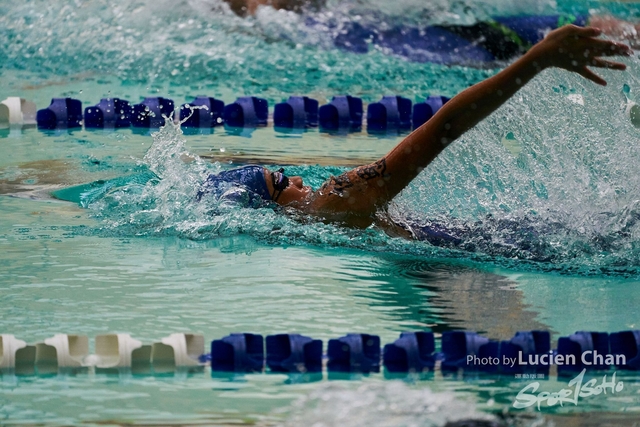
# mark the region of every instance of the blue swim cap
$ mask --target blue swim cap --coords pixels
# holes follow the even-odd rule
[[[264,167],[252,165],[226,171],[216,174],[211,174],[203,184],[197,195],[197,199],[201,200],[202,196],[208,193],[214,193],[219,195],[230,187],[237,186],[243,187],[260,198],[265,201],[271,201],[271,198],[264,175]]]

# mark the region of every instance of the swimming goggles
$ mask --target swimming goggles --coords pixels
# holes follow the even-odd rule
[[[274,193],[272,195],[272,200],[277,201],[281,194],[283,190],[287,188],[289,184],[289,179],[284,173],[284,168],[280,168],[279,170],[271,173],[272,185],[274,189]]]

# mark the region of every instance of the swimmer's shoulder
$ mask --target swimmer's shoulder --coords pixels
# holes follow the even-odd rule
[[[375,221],[375,214],[386,205],[386,199],[383,195],[382,189],[371,179],[367,179],[362,170],[357,168],[339,175],[331,177],[316,191],[312,194],[304,210],[311,214],[333,222],[338,222],[357,227],[367,227]]]

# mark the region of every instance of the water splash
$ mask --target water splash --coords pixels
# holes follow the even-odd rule
[[[176,236],[189,239],[204,240],[230,235],[247,234],[263,241],[278,244],[304,244],[381,248],[390,241],[380,230],[372,230],[361,232],[329,224],[319,224],[312,220],[293,213],[286,214],[281,208],[273,207],[253,208],[242,202],[243,188],[230,188],[222,194],[209,194],[199,201],[197,196],[202,184],[209,174],[220,172],[222,168],[219,163],[210,164],[185,149],[185,140],[179,125],[167,120],[166,124],[152,135],[153,143],[140,163],[140,167],[147,168],[156,174],[158,179],[142,184],[133,182],[111,189],[97,198],[88,202],[88,207],[102,222],[100,233],[108,235],[127,236]],[[316,168],[288,168],[294,173],[300,172],[309,176],[318,175]],[[316,176],[311,182],[320,182]]]
[[[494,15],[549,14],[574,10],[577,3],[582,12],[605,6],[592,1],[570,2],[573,7],[564,7],[553,0],[537,1],[441,0],[430,2],[415,0],[388,1],[384,0],[330,0],[323,10],[303,15],[261,7],[256,17],[244,18],[236,17],[222,0],[139,1],[135,2],[98,0],[65,2],[61,1],[32,0],[28,2],[6,2],[0,5],[0,35],[6,41],[0,47],[4,70],[11,70],[29,77],[33,84],[52,84],[51,80],[62,77],[80,79],[114,77],[127,85],[138,84],[154,89],[164,89],[167,84],[216,94],[239,93],[258,93],[274,101],[292,93],[329,95],[358,88],[359,94],[366,97],[395,92],[423,97],[432,91],[452,95],[487,76],[486,71],[411,63],[402,58],[387,55],[373,48],[368,55],[357,55],[335,49],[333,42],[344,24],[355,21],[381,28],[397,25],[423,25],[443,23],[470,24]],[[318,25],[307,26],[308,19],[313,19]]]
[[[355,15],[371,24],[391,26],[412,16],[425,25],[450,12],[425,11],[421,14],[409,13],[402,19],[384,11],[386,2],[330,2],[327,9],[311,16],[319,25],[305,25],[308,16],[263,7],[256,17],[243,19],[235,16],[221,0],[195,0],[130,2],[98,0],[87,2],[53,2],[36,0],[0,5],[0,34],[6,42],[0,47],[3,69],[15,71],[35,85],[54,84],[53,80],[64,78],[77,80],[113,77],[127,85],[137,84],[160,90],[170,83],[172,87],[183,85],[185,94],[193,90],[215,94],[260,94],[272,101],[279,101],[293,92],[329,96],[339,92],[353,91],[355,81],[361,96],[374,98],[383,93],[401,93],[406,96],[421,96],[437,91],[450,95],[489,75],[488,71],[462,68],[452,70],[438,65],[411,63],[402,58],[387,55],[374,49],[367,55],[357,55],[336,49],[333,44],[343,25]],[[445,10],[472,2],[442,2],[440,9]],[[406,10],[417,7],[424,10],[424,2],[405,1]],[[472,7],[467,13],[475,16]]]
[[[114,234],[153,235],[173,235],[193,239],[210,239],[225,235],[248,234],[268,243],[338,246],[378,251],[390,250],[417,255],[469,259],[483,263],[490,262],[511,267],[568,273],[637,276],[640,268],[640,179],[634,166],[640,161],[640,155],[635,148],[638,135],[625,109],[637,61],[631,61],[630,74],[610,74],[610,87],[599,88],[577,77],[558,71],[545,72],[487,120],[451,147],[421,174],[390,207],[389,214],[397,222],[444,232],[452,239],[426,239],[429,243],[392,239],[379,229],[354,230],[270,208],[252,209],[236,204],[233,198],[210,198],[201,203],[196,202],[197,190],[207,175],[222,170],[219,164],[208,164],[198,157],[187,152],[179,125],[169,123],[153,136],[154,142],[142,162],[162,179],[156,184],[115,190],[90,207],[109,225],[105,229]],[[317,166],[306,166],[291,169],[316,187],[336,169]],[[520,148],[515,152],[502,144],[506,135]],[[601,99],[614,100],[602,104]]]
[[[625,112],[626,98],[622,88],[632,80],[639,66],[637,60],[631,60],[628,73],[606,74],[611,84],[603,89],[577,77],[557,70],[546,72],[521,91],[507,104],[474,130],[466,135],[433,163],[396,202],[393,216],[443,222],[458,229],[467,249],[512,258],[528,259],[551,263],[557,267],[602,271],[626,271],[636,276],[640,260],[637,241],[640,234],[639,219],[640,179],[635,166],[640,159],[637,148],[638,132]],[[518,143],[521,150],[515,157],[501,141],[510,134]],[[579,95],[582,103],[574,102]]]
[[[391,250],[429,256],[465,258],[511,266],[581,274],[610,274],[637,277],[640,261],[638,242],[640,234],[640,180],[635,167],[640,159],[636,146],[638,134],[625,112],[626,92],[622,89],[638,64],[632,61],[630,75],[610,75],[612,83],[608,88],[599,88],[565,73],[552,71],[540,77],[477,129],[469,133],[438,159],[395,201],[390,210],[391,217],[400,222],[440,227],[456,239],[436,242],[439,247],[387,238],[380,230],[370,229],[363,232],[284,215],[280,211],[243,209],[233,205],[218,206],[199,211],[196,221],[178,229],[190,238],[213,238],[221,233],[248,233],[271,243],[310,244],[353,247],[371,250]],[[178,161],[180,173],[173,174],[174,179],[194,185],[202,176],[202,167],[191,169]],[[166,127],[164,133],[157,134],[155,144],[175,143],[177,128]],[[508,134],[518,141],[521,149],[516,156],[502,144],[502,137]],[[316,179],[323,175],[323,167],[307,167],[293,172]],[[162,203],[169,206],[182,205],[193,211],[192,200],[188,198],[179,203]],[[193,188],[173,192],[164,187],[161,194],[193,194]],[[173,228],[179,217],[163,215],[169,228]],[[188,173],[195,173],[194,179],[182,179]],[[602,104],[600,99],[619,100]],[[174,159],[182,151],[176,148]],[[150,151],[164,152],[156,147]]]
[[[548,87],[545,76],[535,81],[485,123],[464,137],[417,178],[389,209],[390,216],[399,223],[428,226],[430,230],[442,230],[455,238],[418,242],[388,237],[383,231],[373,227],[363,231],[322,223],[276,207],[248,208],[238,201],[238,189],[197,202],[198,189],[209,174],[222,171],[221,164],[209,164],[187,151],[180,126],[170,121],[153,136],[154,141],[141,163],[161,178],[143,186],[134,183],[111,191],[89,206],[104,223],[103,233],[146,236],[168,235],[203,240],[238,234],[247,234],[270,244],[293,244],[347,247],[376,251],[392,251],[430,257],[461,258],[519,268],[587,274],[637,275],[640,264],[640,250],[637,243],[640,232],[640,179],[634,171],[639,154],[632,148],[637,132],[616,103],[601,104],[597,101],[610,90],[584,86],[574,77],[552,72],[559,86]],[[302,166],[289,168],[317,188],[336,169],[317,166]],[[515,157],[500,141],[507,132],[520,141],[521,150]],[[576,91],[581,92],[582,104],[573,101]],[[535,120],[545,120],[543,126],[532,126]]]

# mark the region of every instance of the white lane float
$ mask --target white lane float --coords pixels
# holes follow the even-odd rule
[[[35,103],[32,102],[19,97],[9,97],[1,102],[0,103],[0,128],[10,128],[36,125],[36,113],[37,109]]]

